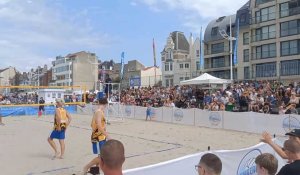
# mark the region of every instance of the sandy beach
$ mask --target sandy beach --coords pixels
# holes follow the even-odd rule
[[[53,153],[47,141],[47,138],[52,130],[53,124],[53,116],[43,116],[39,118],[31,116],[13,117],[7,117],[3,119],[6,125],[0,127],[0,166],[1,174],[25,175],[48,174],[64,175],[71,174],[79,174],[85,164],[94,157],[91,146],[90,139],[91,131],[90,126],[91,116],[83,115],[72,115],[73,119],[71,125],[67,130],[66,137],[66,149],[65,158],[61,160],[59,159],[52,160]],[[122,121],[113,121],[107,127],[108,132],[111,133],[112,138],[120,140],[124,143],[126,155],[126,160],[124,165],[124,169],[129,169],[147,165],[153,164],[206,150],[210,145],[211,150],[227,150],[245,148],[257,144],[261,135],[225,130],[204,128],[193,126],[187,126],[150,121],[127,119]]]

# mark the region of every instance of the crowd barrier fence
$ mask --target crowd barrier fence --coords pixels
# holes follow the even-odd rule
[[[278,156],[275,152],[269,145],[262,143],[253,146],[248,148],[236,150],[228,150],[210,151],[202,152],[186,156],[152,165],[131,169],[125,170],[123,173],[126,175],[141,175],[139,174],[148,175],[152,175],[163,174],[167,175],[170,174],[174,175],[191,174],[197,174],[195,167],[199,162],[201,156],[209,152],[217,155],[221,159],[222,163],[222,171],[221,175],[256,175],[256,169],[255,158],[259,155],[263,153],[270,153],[274,155],[278,160],[278,170],[287,163],[282,158]],[[277,142],[282,142],[276,139],[277,140],[273,140]]]
[[[0,116],[4,117],[13,116],[30,115],[38,115],[39,106],[17,106],[13,107],[9,106],[10,107],[2,106],[1,105],[0,112]],[[45,111],[44,112],[45,115],[54,115],[55,111],[55,106],[44,106]],[[65,108],[68,112],[74,114],[72,113],[77,113],[77,106],[75,105],[71,105],[69,106],[65,106]]]
[[[283,136],[287,132],[293,129],[300,129],[300,115],[292,114],[279,115],[273,114],[268,114],[252,112],[238,112],[216,111],[210,111],[193,108],[194,109],[185,109],[165,107],[159,108],[151,108],[150,113],[151,117],[156,121],[161,122],[195,126],[211,128],[215,128],[261,134],[264,130],[272,134]],[[113,105],[109,105],[106,112],[108,118],[113,117],[119,117],[135,119],[140,120],[146,120],[146,107],[135,106],[121,105],[115,104]],[[94,110],[93,105],[87,105],[84,107],[78,107],[76,111],[80,114],[87,114],[92,115]]]

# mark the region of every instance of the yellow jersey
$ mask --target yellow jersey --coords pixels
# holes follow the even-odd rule
[[[66,128],[66,124],[68,120],[67,115],[67,113],[65,109],[63,108],[57,108],[58,112],[60,113],[60,117],[61,119],[60,124],[61,130],[65,130]],[[56,116],[54,119],[54,130],[58,130],[58,122],[56,120]]]
[[[102,141],[106,139],[106,137],[102,132],[98,130],[96,119],[96,113],[99,111],[101,116],[101,127],[105,129],[103,130],[106,130],[106,120],[104,114],[104,112],[100,110],[98,110],[97,110],[94,115],[91,123],[92,130],[91,141],[93,142],[97,142]]]

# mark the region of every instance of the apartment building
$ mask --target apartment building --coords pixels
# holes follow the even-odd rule
[[[249,30],[249,54],[250,58],[248,65],[244,64],[244,77],[241,73],[241,79],[246,79],[249,77],[252,79],[266,79],[289,80],[294,80],[299,79],[300,71],[300,0],[254,0],[250,2],[250,14],[251,14]],[[244,40],[247,39],[243,32]]]
[[[95,54],[83,51],[75,53],[69,54],[65,57],[59,56],[56,57],[55,61],[52,61],[52,80],[56,81],[55,82],[50,84],[60,86],[84,86],[89,90],[95,89],[98,79],[98,60]]]
[[[198,37],[194,40],[192,34],[190,34],[189,41],[186,38],[183,32],[175,31],[171,33],[167,39],[166,45],[161,53],[162,71],[162,85],[167,87],[177,85],[179,85],[181,81],[190,79],[200,75],[200,65],[199,61],[200,53],[200,41]]]
[[[220,34],[225,32],[230,37],[230,19],[231,21],[231,26],[232,36],[236,38],[236,26],[235,28],[236,15],[232,15],[228,16],[223,16],[210,22],[207,27],[204,34],[204,72],[208,73],[219,78],[230,79],[230,41]],[[236,79],[237,75],[237,65],[233,65],[233,79]],[[232,43],[232,48],[236,45],[234,40]],[[234,58],[234,52],[232,58]]]
[[[230,40],[223,35],[226,34],[230,37],[230,19],[233,39],[232,46],[232,52],[233,80],[270,80],[291,81],[299,79],[300,71],[300,0],[250,0],[233,15],[220,17],[209,22],[204,34],[204,67],[203,71],[220,78],[230,79],[231,70],[230,69]],[[168,38],[164,49],[161,53],[162,59],[163,86],[169,86],[178,85],[181,80],[192,78],[200,72],[198,68],[199,46],[199,40],[193,43],[186,40],[182,32],[172,32]]]

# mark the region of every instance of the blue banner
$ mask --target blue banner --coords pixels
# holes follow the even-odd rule
[[[237,60],[237,56],[238,52],[237,54],[238,45],[239,33],[239,17],[236,22],[236,38],[235,36],[236,40],[235,41],[234,52],[233,65],[237,66],[238,62]]]
[[[203,41],[202,36],[202,28],[201,26],[200,35],[200,51],[199,49],[200,55],[200,61],[199,62],[200,70],[203,70],[204,66],[204,52],[203,54],[204,50],[203,45],[202,39]]]
[[[121,81],[123,79],[124,71],[124,60],[125,54],[123,51],[121,54],[121,66],[120,77]]]
[[[135,78],[130,78],[130,87],[139,86],[141,86],[141,78],[139,77],[133,77]]]

